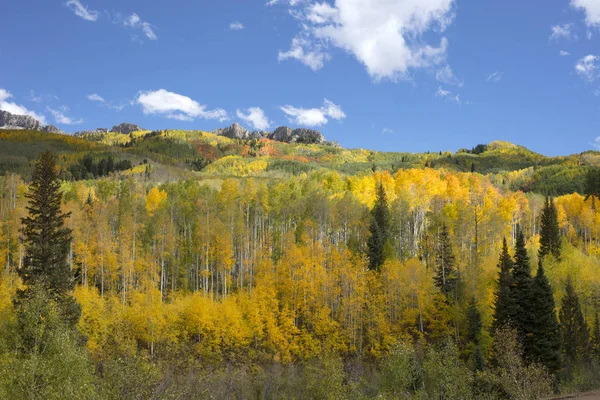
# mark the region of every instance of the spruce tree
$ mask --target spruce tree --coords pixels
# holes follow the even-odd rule
[[[485,366],[485,359],[481,350],[480,343],[482,327],[483,327],[481,315],[477,305],[475,297],[473,296],[469,304],[466,315],[467,319],[467,327],[466,338],[468,343],[472,343],[474,349],[471,356],[474,368],[477,370],[483,370]]]
[[[499,273],[495,298],[492,331],[494,331],[503,326],[512,324],[510,323],[511,315],[515,315],[514,306],[514,300],[511,293],[512,277],[511,273],[513,265],[511,257],[508,250],[507,240],[504,238],[503,243],[502,252],[498,263]]]
[[[586,194],[585,200],[591,199],[592,203],[592,207],[595,212],[596,208],[596,201],[600,196],[600,169],[596,168],[591,168],[588,172],[586,176],[585,191],[585,196]]]
[[[526,358],[530,360],[542,363],[550,372],[556,372],[560,367],[561,345],[559,324],[555,312],[555,305],[552,288],[544,272],[543,266],[540,264],[535,277],[532,282],[531,289],[531,311],[533,318],[531,326],[531,336],[527,338],[525,342]]]
[[[596,360],[600,360],[600,324],[598,312],[596,309],[595,315],[590,346],[591,352],[593,356]]]
[[[557,210],[553,200],[547,197],[543,208],[541,218],[540,241],[540,248],[538,252],[540,263],[545,255],[551,254],[556,258],[560,258],[560,230],[558,222]]]
[[[562,349],[567,367],[589,358],[589,330],[582,313],[578,296],[575,290],[570,277],[566,281],[565,294],[561,301],[561,307],[559,315],[561,327]]]
[[[525,241],[523,232],[519,225],[517,228],[517,235],[515,249],[514,262],[512,270],[511,295],[514,306],[509,317],[517,331],[520,340],[524,347],[524,351],[527,356],[531,347],[528,341],[531,337],[533,321],[531,298],[532,282],[530,260],[525,247]]]
[[[20,293],[20,298],[27,298],[29,289],[34,286],[48,290],[63,308],[64,315],[73,323],[79,318],[80,310],[74,300],[68,293],[74,288],[74,277],[67,260],[70,249],[72,231],[64,226],[65,219],[71,215],[61,212],[62,193],[60,191],[60,183],[54,156],[51,152],[43,152],[36,162],[35,168],[29,190],[25,197],[29,199],[28,209],[28,216],[22,219],[22,239],[25,245],[25,255],[23,267],[19,271],[20,276],[28,288]]]
[[[455,260],[447,226],[443,225],[440,232],[438,242],[436,257],[436,268],[434,280],[436,285],[447,298],[453,296],[456,300],[460,280],[458,272],[455,267]]]
[[[387,197],[383,185],[379,182],[377,189],[375,205],[371,211],[370,234],[367,244],[368,249],[369,269],[379,271],[385,260],[386,254],[386,246],[390,236],[390,214],[387,201]]]

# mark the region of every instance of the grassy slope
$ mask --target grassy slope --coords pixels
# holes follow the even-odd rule
[[[141,131],[128,135],[116,133],[89,134],[78,137],[29,131],[0,131],[0,171],[14,171],[28,176],[31,162],[41,151],[50,150],[60,154],[62,163],[67,165],[90,153],[100,156],[110,154],[117,160],[129,158],[135,166],[144,159],[151,160],[153,177],[158,180],[185,178],[200,176],[205,178],[230,176],[283,177],[319,169],[328,169],[351,175],[371,172],[373,168],[394,171],[402,168],[442,168],[454,171],[467,172],[473,168],[477,172],[485,174],[496,174],[499,181],[507,182],[511,188],[554,195],[583,190],[584,175],[590,166],[600,167],[600,152],[591,151],[576,155],[556,157],[547,157],[519,146],[504,142],[493,142],[488,146],[488,150],[480,154],[439,152],[431,153],[379,152],[360,149],[346,149],[321,145],[289,144],[266,140],[239,141],[217,136],[208,132],[168,130],[159,132]],[[193,172],[201,170],[200,174]]]

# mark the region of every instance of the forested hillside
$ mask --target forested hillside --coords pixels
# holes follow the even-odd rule
[[[267,139],[237,140],[197,131],[109,133],[77,137],[24,131],[0,131],[0,317],[0,398],[24,398],[34,392],[43,398],[491,398],[527,399],[600,387],[600,332],[598,314],[600,291],[600,215],[597,211],[600,183],[598,151],[563,157],[546,157],[513,144],[497,142],[454,153],[441,151],[419,154],[350,150],[331,145],[284,143]],[[50,301],[30,288],[31,244],[26,227],[36,192],[36,158],[47,149],[54,154],[59,209],[71,236],[63,256],[73,287]],[[62,305],[71,294],[79,307]]]

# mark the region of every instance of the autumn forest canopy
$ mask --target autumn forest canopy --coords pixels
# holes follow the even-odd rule
[[[600,386],[600,153],[592,151],[563,157],[546,157],[510,143],[495,142],[453,152],[434,150],[421,154],[345,149],[333,144],[283,143],[268,139],[232,139],[200,131],[141,131],[128,134],[104,132],[74,136],[29,131],[0,131],[0,398],[79,399],[161,398],[320,399],[362,398],[527,399],[592,390]]]

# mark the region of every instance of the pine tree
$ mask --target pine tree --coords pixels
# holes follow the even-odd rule
[[[582,313],[578,296],[575,290],[570,277],[566,281],[565,294],[561,301],[561,309],[559,314],[561,329],[562,347],[567,367],[568,366],[589,358],[589,330]]]
[[[482,327],[483,327],[481,314],[477,306],[475,297],[473,296],[469,304],[466,315],[467,319],[467,327],[466,338],[468,343],[472,343],[474,346],[473,354],[471,355],[473,364],[476,370],[483,370],[485,366],[485,359],[481,350],[480,343]]]
[[[598,312],[596,309],[593,328],[590,346],[591,353],[596,360],[600,360],[600,324]]]
[[[435,284],[446,297],[453,296],[456,300],[460,280],[459,275],[455,267],[455,260],[447,226],[443,225],[439,235],[436,259]]]
[[[512,277],[511,273],[513,265],[511,257],[509,253],[506,238],[503,242],[502,252],[498,263],[499,273],[496,292],[495,294],[494,313],[492,328],[492,332],[503,326],[511,324],[510,317],[515,314],[514,307],[514,300],[511,293]]]
[[[24,266],[19,272],[25,284],[42,284],[58,294],[63,294],[72,289],[74,282],[67,260],[71,241],[71,230],[64,227],[64,222],[70,215],[61,212],[62,195],[60,191],[60,183],[53,153],[46,152],[41,155],[36,164],[29,192],[26,196],[29,200],[29,204],[27,208],[29,215],[22,219],[22,232],[26,255]]]
[[[65,219],[69,217],[70,213],[66,214],[62,213],[61,208],[62,195],[54,155],[50,152],[44,152],[37,161],[30,186],[30,190],[25,196],[30,200],[27,208],[29,215],[21,220],[22,224],[22,238],[25,245],[25,255],[24,264],[19,273],[23,281],[28,287],[37,286],[49,291],[62,307],[65,315],[70,322],[74,323],[78,320],[80,312],[78,305],[68,293],[74,288],[74,277],[67,260],[69,254],[72,237],[72,231],[64,226]],[[19,294],[20,299],[28,297],[28,288]]]
[[[555,305],[552,288],[544,272],[543,266],[540,264],[535,277],[532,282],[531,289],[531,310],[533,318],[531,329],[531,336],[526,339],[526,358],[532,361],[541,362],[550,372],[556,372],[560,367],[561,346],[560,333],[560,328],[555,311]]]
[[[477,345],[479,344],[482,327],[483,327],[482,322],[481,315],[477,306],[476,300],[474,296],[473,296],[470,301],[466,316],[467,318],[467,340]]]
[[[540,248],[538,252],[538,255],[540,262],[544,256],[551,254],[556,258],[560,258],[560,230],[558,222],[557,210],[553,200],[549,198],[546,198],[541,217],[540,242]]]
[[[386,246],[390,236],[390,214],[387,201],[387,197],[383,186],[381,183],[377,186],[376,201],[374,207],[371,212],[370,235],[367,245],[368,249],[369,269],[379,271],[385,260],[386,256]]]
[[[530,264],[530,260],[525,247],[525,242],[524,235],[520,226],[517,226],[517,235],[515,247],[514,263],[512,270],[511,295],[514,306],[509,317],[518,333],[520,340],[524,347],[525,355],[529,353],[530,347],[528,341],[531,336],[531,332],[533,321],[531,298],[532,281]]]
[[[585,196],[586,194],[585,200],[591,199],[592,203],[592,207],[595,212],[596,208],[596,201],[600,196],[600,169],[595,168],[589,170],[586,176],[585,191]]]

